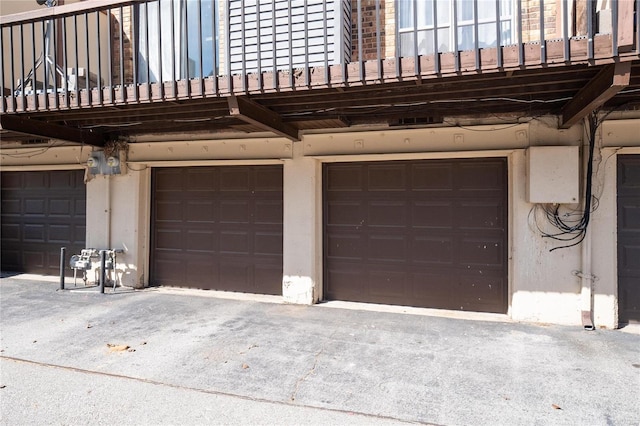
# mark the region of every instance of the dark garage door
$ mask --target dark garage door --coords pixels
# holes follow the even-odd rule
[[[438,308],[505,313],[507,308],[507,172],[506,159],[487,159],[372,162],[325,164],[323,172],[324,210],[324,267],[325,299],[332,299]]]
[[[198,167],[153,169],[153,175],[151,279],[153,284],[195,288],[270,294],[282,294],[282,183],[282,166],[269,166]]]
[[[618,169],[617,173],[618,189],[618,277],[619,311],[620,323],[640,323],[640,155],[623,155],[618,157]]]
[[[59,274],[59,256],[61,247],[66,246],[68,254],[77,253],[85,245],[86,203],[86,188],[83,180],[84,174],[82,170],[50,171],[6,172],[1,173],[1,262],[3,271],[11,271],[55,275]]]

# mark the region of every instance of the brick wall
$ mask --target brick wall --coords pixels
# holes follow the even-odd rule
[[[360,13],[362,38],[363,60],[369,60],[376,59],[378,49],[377,34],[380,30],[381,50],[381,57],[387,56],[389,46],[386,45],[388,25],[387,20],[389,17],[392,22],[394,18],[393,9],[393,0],[361,0],[361,9]],[[352,61],[359,61],[358,18],[358,4],[357,0],[352,0]],[[377,14],[376,3],[379,3],[380,23],[380,29],[377,28]],[[393,44],[396,37],[387,37]],[[389,3],[391,11],[386,8]]]
[[[124,66],[124,84],[129,84],[133,82],[133,56],[134,52],[132,40],[133,40],[133,6],[123,7],[122,20],[122,31],[120,21],[121,17],[119,9],[112,10],[110,21],[111,28],[113,36],[112,51],[112,69],[114,84],[122,84],[123,80],[121,77],[120,53],[121,39],[122,39]]]
[[[524,42],[540,41],[540,0],[522,0],[522,29]],[[561,18],[562,10],[560,0],[546,0],[544,3],[544,32],[546,40],[562,37],[562,22]]]

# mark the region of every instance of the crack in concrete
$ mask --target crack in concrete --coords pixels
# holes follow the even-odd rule
[[[317,366],[319,358],[325,350],[327,343],[325,342],[318,352],[314,355],[314,361],[312,367],[308,370],[306,374],[305,374],[296,381],[295,387],[290,397],[290,401],[295,401],[300,385],[312,374],[314,373]],[[326,342],[331,341],[336,332],[335,330],[329,337]]]

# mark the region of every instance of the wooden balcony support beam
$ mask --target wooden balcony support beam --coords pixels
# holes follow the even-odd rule
[[[105,143],[104,135],[90,130],[86,130],[49,123],[43,121],[27,118],[23,118],[16,115],[2,114],[0,117],[0,130],[5,130],[46,139],[56,139],[76,143],[82,143],[97,147],[103,147]]]
[[[608,65],[604,68],[571,99],[568,103],[564,105],[561,112],[562,118],[560,128],[567,129],[601,106],[624,88],[629,85],[631,72],[631,62],[620,62],[614,64]]]
[[[230,96],[228,98],[229,113],[231,117],[237,118],[247,123],[255,125],[267,131],[270,131],[280,136],[285,137],[293,141],[300,141],[298,131],[295,127],[283,122],[279,114],[253,101],[246,97]]]

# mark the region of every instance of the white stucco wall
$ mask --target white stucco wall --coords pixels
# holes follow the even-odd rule
[[[99,248],[111,247],[127,249],[117,262],[123,284],[136,287],[148,284],[149,237],[151,185],[151,167],[258,164],[284,164],[284,188],[283,295],[285,300],[294,303],[313,303],[322,299],[322,162],[449,158],[507,157],[509,166],[509,303],[508,316],[517,321],[566,324],[580,326],[584,300],[581,296],[581,280],[574,273],[583,270],[580,246],[550,252],[560,244],[542,236],[533,223],[535,205],[527,202],[527,147],[532,146],[580,146],[585,143],[581,124],[567,130],[557,130],[555,118],[544,118],[519,125],[489,125],[470,128],[439,128],[367,131],[304,135],[302,141],[293,143],[283,138],[264,138],[202,141],[171,141],[131,144],[129,170],[125,176],[98,176],[87,183],[87,245]],[[596,327],[617,327],[616,159],[618,155],[640,153],[639,119],[606,121],[599,132],[595,161],[594,194],[600,199],[591,221],[591,273],[596,277],[593,286],[593,318]],[[3,170],[79,168],[86,160],[88,150],[81,151],[78,147],[50,148],[41,155],[27,158],[1,155]],[[543,218],[538,215],[538,225],[550,231]],[[13,155],[19,147],[0,151]]]

